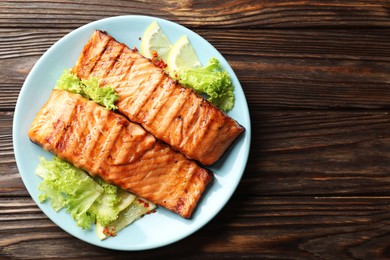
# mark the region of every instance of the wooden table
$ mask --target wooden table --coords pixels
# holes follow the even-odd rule
[[[148,258],[152,257],[202,259],[240,258],[275,259],[390,259],[390,1],[354,1],[350,0],[280,1],[230,0],[220,1],[98,1],[69,1],[53,0],[15,1],[1,0],[0,5],[0,259],[89,258]],[[252,123],[252,144],[248,164],[240,185],[230,201],[212,221],[196,233],[174,244],[159,249],[131,252],[113,251],[96,247],[74,238],[52,223],[33,202],[22,182],[15,162],[12,143],[12,124],[15,104],[22,85],[31,68],[44,52],[61,37],[78,27],[101,18],[130,14],[140,14],[156,16],[182,24],[204,37],[224,55],[235,71],[243,87],[249,104]]]

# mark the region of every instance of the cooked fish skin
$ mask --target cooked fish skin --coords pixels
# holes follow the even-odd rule
[[[194,161],[188,159],[180,153],[171,149],[168,145],[158,140],[136,123],[131,122],[123,116],[100,106],[94,102],[86,99],[80,95],[61,90],[54,89],[49,99],[36,116],[28,133],[29,139],[61,158],[86,171],[93,176],[99,176],[106,181],[166,208],[186,218],[190,218],[200,198],[213,178],[213,173],[201,167]]]
[[[222,111],[190,89],[182,86],[151,61],[137,52],[118,42],[111,36],[97,29],[84,47],[72,72],[82,79],[93,77],[97,78],[101,86],[108,85],[114,87],[119,96],[117,103],[118,110],[130,120],[140,124],[158,139],[168,144],[174,149],[183,153],[186,157],[196,160],[204,165],[210,165],[216,162],[244,130],[244,128]]]

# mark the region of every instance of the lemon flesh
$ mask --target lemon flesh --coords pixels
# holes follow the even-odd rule
[[[174,74],[174,72],[180,69],[187,68],[197,68],[202,66],[187,36],[184,35],[176,41],[171,48],[166,62],[168,66],[168,69],[170,73]]]
[[[145,31],[142,37],[141,44],[141,54],[146,57],[151,59],[154,58],[153,52],[156,51],[159,58],[166,62],[169,53],[172,45],[165,33],[162,30],[156,21],[153,21]]]

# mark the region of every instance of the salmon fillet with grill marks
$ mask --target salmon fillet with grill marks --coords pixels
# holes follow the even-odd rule
[[[198,95],[194,91],[183,87],[171,78],[160,68],[137,52],[130,49],[107,34],[100,31],[95,31],[89,41],[84,47],[72,72],[82,79],[87,79],[92,76],[97,78],[101,86],[109,85],[115,89],[119,96],[117,104],[119,112],[132,121],[140,124],[158,139],[164,141],[174,149],[182,153],[189,158],[196,160],[205,165],[210,165],[217,161],[239,135],[244,131],[243,127],[212,104]]]
[[[207,185],[212,179],[212,173],[200,167],[193,161],[189,160],[180,153],[173,150],[167,145],[158,140],[139,125],[128,121],[125,117],[102,107],[93,102],[88,100],[77,94],[73,94],[63,90],[53,90],[49,99],[36,116],[28,133],[31,140],[61,158],[86,171],[93,176],[99,176],[106,181],[175,212],[186,218],[190,217]]]

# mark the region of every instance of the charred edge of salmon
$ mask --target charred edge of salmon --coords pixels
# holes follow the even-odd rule
[[[79,95],[60,90],[53,90],[49,99],[36,116],[28,133],[30,140],[63,159],[84,170],[93,176],[98,175],[106,181],[145,198],[178,214],[185,218],[190,218],[202,195],[214,177],[210,171],[199,166],[193,161],[188,160],[182,155],[170,149],[169,146],[157,140],[138,125],[130,122],[123,116],[107,110],[93,102],[85,99]],[[137,138],[145,133],[153,141],[140,156],[139,160],[122,165],[116,166],[112,156],[123,150],[123,146],[117,143],[118,139],[101,139],[100,149],[95,149],[89,138],[94,132],[88,128],[91,124],[85,123],[86,116],[96,116],[102,114],[107,118],[115,121],[113,126],[110,122],[99,125],[95,122],[91,123],[98,132],[106,131],[95,138],[96,143],[101,136],[109,138],[113,133],[111,127],[118,129],[117,133],[136,134],[136,142],[144,141]],[[164,175],[157,172],[157,181],[153,178],[146,182],[150,191],[142,193],[145,178],[154,173],[158,167],[166,167],[169,171],[163,171]],[[167,190],[165,185],[159,183],[165,180],[167,182],[172,181],[182,184],[179,189]],[[174,167],[178,161],[193,171],[182,170]],[[134,126],[137,132],[128,133],[122,126]],[[90,147],[93,154],[88,154],[88,158],[81,152]],[[158,164],[150,168],[146,162],[150,161]],[[153,183],[157,183],[157,187],[160,193],[156,195],[156,191],[153,187]],[[160,155],[159,151],[163,152],[164,160],[158,160]],[[139,175],[142,182],[133,181]],[[146,168],[142,174],[139,165]],[[129,140],[122,140],[122,145],[127,144]],[[105,145],[110,142],[115,144],[111,147]],[[78,117],[77,113],[84,113]],[[99,123],[104,119],[98,119]],[[77,144],[76,148],[71,144]],[[97,158],[97,161],[90,158]],[[130,180],[130,184],[125,180]]]
[[[140,111],[140,107],[134,115],[130,113],[134,110],[126,111],[126,104],[121,105],[121,100],[117,101],[119,112],[126,116],[129,120],[142,125],[148,131],[160,140],[168,144],[175,150],[180,152],[190,159],[196,160],[204,165],[211,165],[217,161],[243,132],[246,129],[213,104],[205,99],[194,91],[193,89],[187,88],[171,78],[168,74],[151,60],[141,55],[137,50],[131,49],[124,44],[117,41],[105,31],[96,30],[88,41],[78,59],[75,66],[72,68],[72,72],[81,78],[88,78],[95,73],[95,65],[98,69],[97,72],[99,75],[99,68],[106,71],[112,69],[115,63],[110,63],[112,67],[108,68],[108,64],[104,62],[97,67],[99,60],[103,57],[103,53],[114,43],[122,45],[127,52],[140,56],[129,58],[135,60],[144,59],[150,62],[154,69],[153,71],[160,73],[170,80],[169,84],[179,88],[191,92],[190,96],[202,101],[200,110],[204,113],[213,113],[213,117],[224,121],[222,126],[217,130],[212,130],[216,132],[215,141],[207,143],[204,142],[200,143],[203,138],[199,137],[194,143],[192,136],[187,140],[186,135],[183,135],[180,142],[175,144],[169,135],[155,127],[153,128],[152,123],[143,121],[143,119],[138,117]],[[102,84],[110,84],[105,76],[99,79]],[[205,127],[211,127],[214,122],[208,121]],[[157,88],[166,88],[166,85],[161,85]],[[206,130],[203,130],[203,135],[206,135]],[[126,74],[128,77],[131,69]],[[191,143],[185,143],[189,140]],[[187,134],[193,135],[192,132]]]
[[[185,218],[191,218],[192,214],[195,210],[195,209],[200,202],[203,197],[202,194],[206,193],[211,186],[212,182],[214,181],[213,174],[212,172],[206,169],[208,171],[206,172],[199,172],[198,176],[200,180],[200,182],[204,183],[204,188],[201,194],[200,192],[197,198],[196,196],[196,199],[197,203],[193,205],[192,206],[188,212],[191,213]]]

